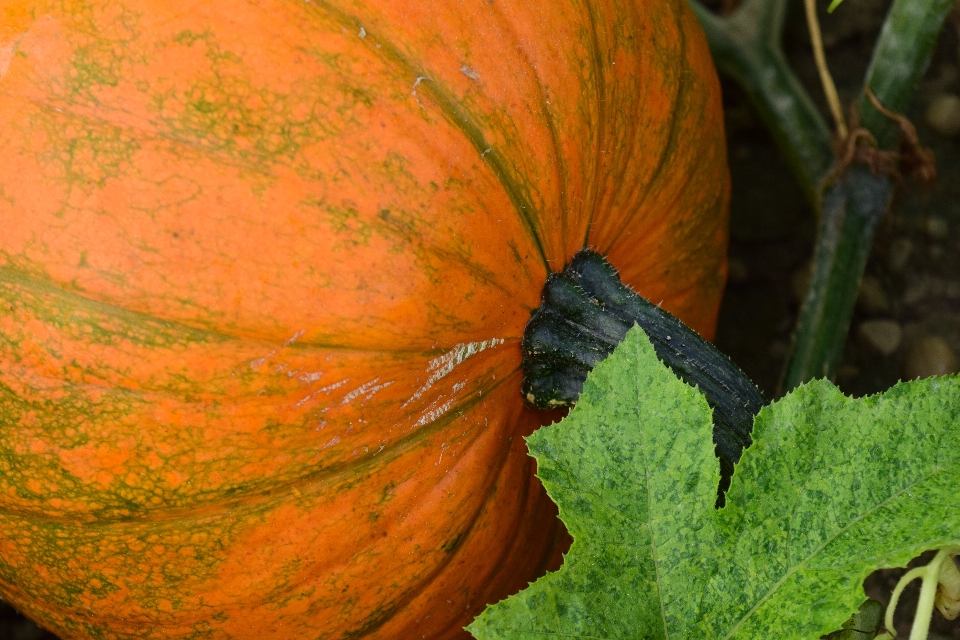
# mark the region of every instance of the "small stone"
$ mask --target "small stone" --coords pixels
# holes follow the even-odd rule
[[[869,320],[860,324],[857,331],[858,340],[866,347],[886,357],[894,353],[899,346],[902,338],[902,330],[901,325],[892,320]]]
[[[873,315],[885,313],[890,310],[890,300],[879,279],[873,276],[867,275],[862,280],[857,300],[857,307],[863,312],[869,315]]]
[[[960,132],[960,97],[947,93],[943,93],[933,98],[926,112],[926,119],[929,125],[938,133],[945,136],[953,136]]]
[[[907,238],[900,237],[895,239],[891,242],[887,252],[887,267],[893,273],[899,273],[903,271],[907,264],[913,251],[913,243]]]
[[[924,224],[924,229],[926,233],[931,239],[938,240],[944,240],[949,236],[950,232],[949,225],[945,219],[935,216],[926,217]]]
[[[915,305],[930,295],[933,284],[931,280],[927,277],[920,277],[909,282],[905,288],[902,298],[904,303],[908,305]]]
[[[952,374],[960,371],[960,365],[953,351],[944,339],[938,336],[927,335],[918,339],[909,347],[904,365],[904,375],[907,380]]]
[[[749,275],[748,269],[745,263],[738,258],[730,258],[728,264],[728,276],[731,283],[736,284],[741,284],[747,280]]]

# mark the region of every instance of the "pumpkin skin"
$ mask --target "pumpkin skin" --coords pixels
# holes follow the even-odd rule
[[[700,29],[682,0],[568,2],[516,0],[467,3],[175,0],[1,0],[0,13],[0,595],[63,638],[451,638],[483,608],[556,565],[567,541],[520,438],[551,418],[522,405],[519,340],[546,278],[586,245],[604,254],[632,287],[710,337],[725,276],[727,176],[717,80]]]

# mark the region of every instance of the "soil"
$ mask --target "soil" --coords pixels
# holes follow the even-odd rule
[[[937,154],[938,178],[932,189],[908,183],[880,224],[836,383],[847,395],[862,396],[880,392],[913,375],[954,368],[960,349],[960,136],[941,124],[932,128],[926,115],[930,105],[960,91],[957,19],[951,19],[940,39],[934,59],[907,114],[918,129],[920,140]],[[800,190],[755,113],[735,84],[723,82],[733,188],[729,281],[720,317],[717,344],[739,364],[769,398],[777,398],[779,377],[790,346],[790,338],[805,283],[815,232],[815,219]],[[848,0],[831,16],[821,15],[828,58],[841,97],[848,105],[857,94],[878,32],[889,4],[888,0]],[[794,68],[826,114],[799,3],[795,1],[784,46]],[[56,640],[5,605],[0,602],[0,640]],[[903,570],[888,570],[875,573],[865,583],[867,594],[885,603]],[[918,591],[916,582],[905,592],[897,613],[898,638],[907,638]],[[948,622],[935,612],[931,640],[960,639],[960,620]],[[736,1],[716,0],[713,5],[731,7]]]

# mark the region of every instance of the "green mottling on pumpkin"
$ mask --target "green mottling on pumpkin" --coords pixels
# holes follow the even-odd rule
[[[491,170],[513,204],[514,210],[537,250],[545,267],[549,267],[538,226],[539,213],[534,203],[540,200],[536,187],[527,176],[513,167],[503,154],[488,143],[485,128],[491,125],[489,119],[471,110],[465,101],[431,78],[432,74],[391,42],[365,28],[366,36],[361,41],[367,50],[411,80],[411,85],[416,87],[413,97],[419,100],[424,99],[436,106],[450,123],[457,128]],[[355,31],[363,26],[360,20],[323,0],[310,3],[312,8],[351,31]],[[430,117],[427,110],[423,109],[423,117],[429,121]]]
[[[419,186],[419,182],[409,170],[409,161],[402,155],[394,151],[388,151],[385,159],[382,164],[383,170],[386,175],[392,177],[401,177],[411,184]]]
[[[405,252],[407,248],[423,241],[423,235],[420,231],[419,224],[420,218],[406,211],[393,211],[384,209],[378,214],[375,226],[376,232],[383,238],[391,242],[390,252],[399,254]]]
[[[124,7],[110,3],[97,4],[81,1],[70,3],[68,11],[81,32],[90,36],[91,40],[75,49],[70,72],[65,80],[67,93],[71,102],[77,103],[98,104],[96,93],[99,88],[117,86],[135,64],[142,64],[146,61],[142,56],[138,59],[131,58],[131,53],[137,49],[131,45],[139,39],[139,15]],[[102,19],[113,11],[117,12],[107,20]]]
[[[324,217],[341,240],[334,247],[334,249],[351,249],[357,246],[367,246],[373,231],[370,225],[363,221],[357,208],[353,203],[345,202],[339,206],[331,204],[325,201],[307,201],[307,203],[319,208],[324,213]]]
[[[45,576],[29,586],[29,591],[40,596],[47,604],[66,609],[80,609],[118,592],[138,593],[144,600],[169,609],[181,608],[185,604],[171,585],[186,579],[199,579],[214,575],[220,563],[213,555],[196,555],[196,549],[178,528],[166,522],[131,525],[126,535],[114,538],[108,548],[103,548],[100,534],[95,525],[58,519],[28,526],[19,516],[5,516],[0,519],[6,530],[20,531],[27,540],[23,547],[26,562],[48,568]],[[162,550],[179,549],[178,561],[165,566],[162,571],[134,580],[105,574],[96,567],[110,563],[110,557],[138,558]],[[225,543],[238,534],[228,520],[220,517],[220,522],[198,521],[193,523],[192,531],[204,529]],[[84,571],[79,572],[74,568],[76,557],[67,555],[60,543],[64,538],[81,539],[80,549],[84,552]],[[0,557],[0,579],[9,579],[19,571],[17,566]],[[27,577],[21,570],[17,581],[22,584]]]
[[[181,46],[204,48],[210,71],[186,90],[161,93],[152,96],[152,107],[168,136],[196,145],[212,155],[224,155],[248,170],[263,175],[269,174],[272,164],[293,166],[300,175],[310,178],[315,170],[301,155],[302,148],[319,140],[341,137],[343,133],[341,122],[347,125],[364,126],[348,116],[358,105],[371,106],[374,97],[368,91],[352,86],[344,79],[340,83],[316,82],[295,87],[287,94],[262,88],[250,74],[239,55],[224,48],[212,34],[182,31],[172,41]],[[348,117],[338,120],[325,116],[332,111]]]
[[[443,187],[444,191],[464,191],[468,185],[463,181],[456,177],[451,175],[444,180]]]
[[[381,491],[380,497],[376,505],[381,505],[386,503],[393,499],[394,495],[394,491],[397,486],[397,482],[391,481],[385,485]]]
[[[82,590],[98,597],[103,598],[120,590],[113,582],[111,578],[105,574],[100,572],[93,572],[85,577],[87,580]]]
[[[441,548],[445,553],[450,554],[454,552],[458,548],[464,537],[463,533],[457,533],[456,535],[444,542],[441,546]]]
[[[526,262],[521,255],[513,239],[509,239],[507,243],[516,264],[523,268],[526,276],[530,279],[530,273],[526,266]]]
[[[12,267],[0,267],[0,305],[16,305],[20,310],[56,330],[60,335],[79,336],[91,344],[113,345],[119,335],[135,346],[151,348],[185,347],[194,343],[224,342],[232,337],[166,320],[160,320],[149,315],[98,302],[64,289],[60,285],[29,271]],[[11,334],[3,334],[4,339]]]
[[[212,38],[211,32],[207,31],[201,33],[186,29],[188,30],[183,30],[174,35],[173,40],[175,43],[190,47],[199,40],[208,40]]]
[[[58,167],[60,180],[68,185],[68,192],[63,203],[64,210],[70,207],[71,195],[75,189],[82,193],[89,193],[93,190],[103,188],[109,179],[119,176],[132,167],[132,158],[141,147],[137,135],[128,130],[105,122],[45,107],[35,118],[39,129],[45,131],[49,140],[57,143],[48,145],[43,155],[43,164],[48,167]]]

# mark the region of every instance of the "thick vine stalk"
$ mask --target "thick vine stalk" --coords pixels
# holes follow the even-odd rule
[[[691,4],[706,33],[715,62],[720,72],[732,78],[742,87],[757,110],[798,180],[812,206],[818,207],[820,182],[832,166],[831,133],[826,121],[790,67],[782,50],[781,40],[787,12],[788,0],[746,0],[731,16],[721,17],[709,11],[696,0],[691,0]]]

